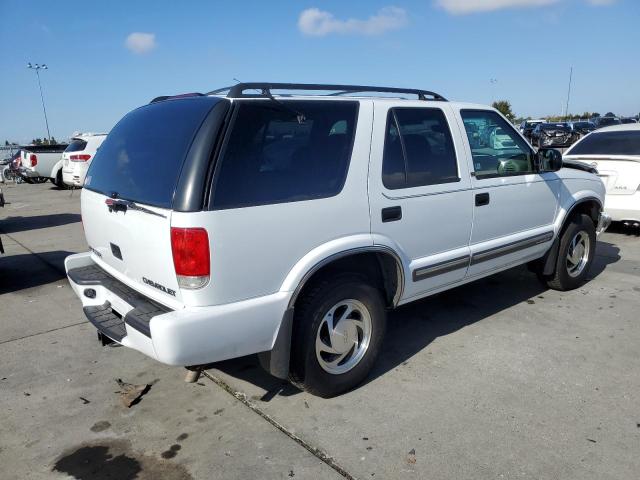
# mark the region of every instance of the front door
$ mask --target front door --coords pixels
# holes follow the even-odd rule
[[[503,117],[493,110],[462,109],[459,114],[466,133],[468,156],[471,160],[474,216],[470,245],[472,258],[468,276],[477,276],[541,256],[553,241],[553,228],[558,202],[560,182],[555,173],[538,173],[535,164],[535,153],[521,135]]]

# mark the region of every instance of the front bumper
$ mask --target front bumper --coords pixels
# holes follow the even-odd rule
[[[606,231],[606,230],[610,225],[612,220],[610,216],[606,213],[602,212],[599,217],[598,222],[596,229],[596,235],[598,236]]]
[[[88,319],[102,334],[123,345],[139,351],[165,364],[185,366],[200,365],[271,350],[273,346],[288,305],[290,292],[283,292],[222,305],[199,307],[188,307],[172,310],[145,296],[104,270],[93,261],[90,252],[68,256],[64,262],[70,284],[82,302],[84,312]]]

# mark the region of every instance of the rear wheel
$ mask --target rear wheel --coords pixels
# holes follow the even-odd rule
[[[307,291],[296,305],[295,312],[292,351],[291,379],[293,383],[310,393],[324,397],[331,397],[352,389],[363,381],[370,371],[380,351],[386,326],[386,313],[382,295],[380,291],[367,283],[362,277],[348,275],[332,280],[321,281]]]
[[[573,217],[561,237],[555,271],[552,277],[547,280],[547,284],[550,288],[563,291],[575,289],[585,283],[590,268],[595,254],[596,240],[595,225],[589,216],[582,214]]]
[[[64,183],[63,178],[62,172],[60,169],[57,174],[55,179],[53,182],[58,188],[62,189],[66,189],[68,188],[66,184]]]

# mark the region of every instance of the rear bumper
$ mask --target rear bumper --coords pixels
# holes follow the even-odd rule
[[[605,201],[605,212],[610,215],[613,221],[629,221],[640,222],[640,192],[637,192],[631,195],[624,195],[620,194],[616,195],[607,195]]]
[[[189,307],[177,310],[172,310],[151,300],[98,267],[88,252],[69,256],[65,260],[65,266],[70,284],[82,302],[84,312],[91,323],[103,334],[121,344],[139,351],[165,364],[186,366],[204,364],[271,350],[287,307],[289,294],[284,292],[228,304],[205,307]]]
[[[88,167],[85,162],[70,162],[67,166],[63,166],[62,173],[63,183],[70,186],[79,187],[83,186],[84,181],[85,177]]]

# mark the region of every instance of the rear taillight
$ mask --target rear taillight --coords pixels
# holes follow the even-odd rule
[[[35,167],[36,166],[38,162],[37,160],[37,156],[34,154],[30,154],[30,157],[31,167]]]
[[[174,265],[179,287],[187,289],[195,289],[203,287],[209,281],[210,271],[210,260],[209,243],[207,231],[202,228],[183,228],[171,227],[171,245]]]
[[[87,154],[79,154],[77,155],[70,155],[70,160],[74,162],[85,162],[91,159],[91,155]]]

